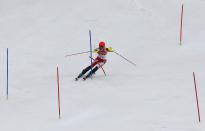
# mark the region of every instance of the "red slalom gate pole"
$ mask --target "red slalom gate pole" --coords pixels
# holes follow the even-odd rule
[[[195,73],[193,71],[194,84],[195,88],[196,100],[197,105],[198,117],[199,122],[201,122],[200,112],[199,103],[198,97],[197,86],[196,82]]]
[[[182,41],[183,33],[183,21],[184,9],[184,5],[182,3],[181,11],[181,15],[180,28],[180,45],[182,45]]]
[[[8,59],[9,61],[8,56],[9,58],[8,53],[8,47],[7,49],[7,93],[6,91],[7,96],[7,100],[8,100],[9,90],[9,68],[8,63],[9,65]]]
[[[59,70],[57,65],[57,79],[58,93],[58,106],[59,116],[59,120],[61,118],[61,114],[60,101],[60,88],[59,75]]]

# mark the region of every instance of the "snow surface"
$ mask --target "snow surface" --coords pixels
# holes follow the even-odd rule
[[[182,1],[170,0],[0,0],[0,131],[7,131],[117,131],[205,131],[205,81],[204,83],[205,73],[204,71],[205,63],[204,59],[205,55],[204,46],[205,20],[205,0],[186,0]],[[115,54],[111,53],[108,56],[108,61],[104,68],[107,74],[106,78],[101,70],[98,71],[92,80],[74,82],[74,78],[85,66],[89,65],[89,54],[80,55],[67,58],[63,57],[68,54],[89,50],[89,30],[92,30],[92,37],[93,47],[96,47],[98,42],[102,40],[106,42],[107,46],[111,46],[117,51],[136,63],[136,68],[125,61]],[[202,123],[198,123],[197,111],[196,106],[192,73],[195,72],[198,84],[199,98]],[[58,64],[60,72],[61,98],[61,104],[62,118],[58,120],[56,70]],[[182,46],[179,45],[179,28],[181,5],[184,2],[184,37]],[[6,48],[9,47],[9,100],[6,100]]]

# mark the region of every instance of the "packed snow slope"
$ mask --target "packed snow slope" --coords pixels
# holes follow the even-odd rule
[[[165,0],[50,0],[0,0],[0,131],[7,131],[124,131],[205,131],[205,111],[205,73],[204,71],[205,63],[204,59],[205,55],[204,46],[205,38],[205,14],[205,0],[185,0],[183,1]],[[93,78],[86,81],[79,80],[77,83],[74,79],[83,68],[90,64],[89,54],[85,54],[69,57],[65,57],[65,55],[89,50],[89,30],[92,30],[92,38],[93,48],[96,47],[99,41],[104,41],[116,51],[136,63],[136,67],[132,65],[120,57],[113,53],[109,53],[107,57],[108,61],[104,67],[108,76],[104,76],[102,69],[98,71]],[[198,123],[197,111],[195,99],[193,79],[192,74],[194,71],[196,75],[201,116],[201,123]],[[61,103],[61,120],[58,119],[58,114],[56,69],[57,65],[59,67],[60,79]],[[6,101],[6,48],[9,48],[9,99]],[[179,33],[181,6],[184,2],[184,13],[183,42],[181,46],[179,44]]]

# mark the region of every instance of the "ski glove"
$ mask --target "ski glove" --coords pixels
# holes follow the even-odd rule
[[[112,47],[108,47],[107,50],[109,52],[114,52],[113,48]]]

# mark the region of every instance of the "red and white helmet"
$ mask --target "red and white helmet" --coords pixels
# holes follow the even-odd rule
[[[105,47],[105,42],[101,41],[100,43],[99,41],[99,47]]]

